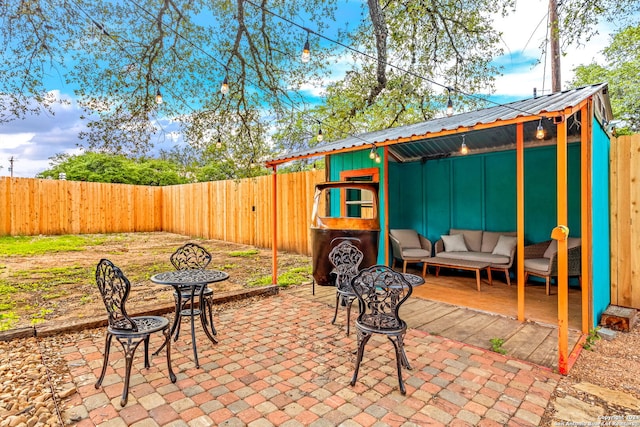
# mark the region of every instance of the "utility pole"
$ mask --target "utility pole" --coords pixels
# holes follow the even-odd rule
[[[10,165],[9,170],[11,178],[13,178],[14,170],[14,161],[15,161],[13,156],[9,159]]]
[[[560,92],[561,90],[560,48],[559,37],[559,30],[558,9],[557,0],[549,0],[550,45],[551,61],[551,74],[552,80],[551,84],[552,93]]]

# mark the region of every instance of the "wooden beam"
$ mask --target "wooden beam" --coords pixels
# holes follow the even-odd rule
[[[558,249],[558,274],[557,278],[558,286],[558,367],[560,373],[564,375],[568,374],[568,262],[567,237],[557,239]],[[558,140],[557,149],[557,224],[566,226],[568,219],[568,209],[567,202],[568,198],[567,153],[567,132],[566,115],[557,125],[557,136]]]
[[[382,228],[384,252],[384,259],[385,265],[389,265],[389,234],[389,183],[389,151],[388,147],[383,147],[383,183],[384,205],[384,223]]]
[[[593,105],[592,102],[581,108],[581,229],[581,270],[581,326],[583,334],[588,334],[593,324],[593,317],[592,300],[593,296],[592,281],[592,208],[593,204],[592,195],[592,172],[591,168],[592,158],[592,109]]]
[[[521,123],[516,126],[516,185],[517,207],[517,287],[517,315],[520,322],[525,321],[525,298],[524,263],[524,236],[525,232],[524,227],[524,125]]]
[[[278,272],[277,259],[277,248],[278,250],[277,241],[277,215],[278,211],[277,206],[277,175],[276,170],[277,166],[273,164],[272,179],[272,284],[277,286],[277,276]]]

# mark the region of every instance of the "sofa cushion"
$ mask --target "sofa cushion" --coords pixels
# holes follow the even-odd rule
[[[498,240],[497,244],[496,244],[494,250],[493,248],[492,254],[497,255],[501,255],[509,257],[511,256],[512,251],[515,247],[517,243],[517,238],[514,236],[509,236],[501,235]]]
[[[510,261],[510,257],[506,257],[501,255],[494,255],[490,253],[482,252],[477,252],[468,251],[464,252],[441,252],[436,255],[440,258],[443,258],[455,260],[464,260],[471,261],[484,262],[488,263],[492,266],[508,265]]]
[[[416,231],[412,229],[390,229],[390,234],[398,240],[403,248],[421,248],[420,240]]]
[[[464,252],[468,251],[467,247],[465,243],[464,236],[461,234],[454,234],[452,235],[443,235],[442,239],[444,243],[445,252]]]
[[[466,246],[469,251],[480,252],[482,245],[482,240],[483,230],[451,229],[449,234],[452,235],[459,234],[463,235]]]
[[[482,239],[481,252],[492,252],[496,245],[500,236],[503,234],[499,232],[494,232],[484,231],[483,234]]]

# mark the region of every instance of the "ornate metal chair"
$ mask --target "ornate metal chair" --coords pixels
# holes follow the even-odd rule
[[[332,249],[329,255],[330,261],[334,267],[332,273],[336,274],[336,304],[334,316],[331,323],[335,324],[339,306],[342,302],[346,307],[347,314],[346,331],[348,336],[350,332],[350,313],[352,304],[356,297],[351,285],[351,281],[358,273],[359,266],[363,259],[364,255],[358,248],[348,241],[342,241]]]
[[[167,349],[167,364],[170,378],[173,383],[177,380],[171,366],[170,343],[169,322],[166,318],[158,316],[142,316],[130,317],[127,313],[125,308],[131,285],[120,269],[107,259],[101,259],[96,268],[96,281],[108,314],[108,325],[106,338],[102,371],[95,385],[96,389],[100,387],[104,378],[107,368],[112,338],[115,337],[122,345],[125,357],[125,379],[123,392],[120,404],[124,407],[127,403],[131,370],[134,354],[139,344],[144,341],[145,359],[145,368],[149,368],[149,345],[150,335],[157,332],[162,332]]]
[[[172,264],[177,270],[198,269],[204,269],[208,266],[212,259],[211,255],[206,249],[199,245],[194,243],[188,243],[177,249],[171,256],[170,260]],[[202,293],[203,301],[199,301],[200,309],[200,317],[203,327],[208,320],[213,335],[217,334],[213,321],[213,291],[207,285]],[[174,292],[174,296],[176,304],[176,316],[181,316],[186,312],[184,309],[187,302],[191,300],[193,291],[195,295],[199,294],[200,289],[193,290],[190,286],[186,287],[180,288],[180,292]],[[176,340],[179,334],[181,319],[177,319],[177,327]]]
[[[393,344],[395,349],[399,387],[402,394],[406,394],[401,371],[402,366],[411,369],[405,353],[403,341],[407,327],[406,322],[399,317],[400,306],[408,299],[412,292],[412,285],[403,277],[402,273],[396,272],[389,267],[382,265],[375,265],[361,271],[352,281],[352,287],[359,301],[360,313],[356,321],[358,347],[355,371],[350,384],[355,385],[365,345],[374,333],[386,335]]]

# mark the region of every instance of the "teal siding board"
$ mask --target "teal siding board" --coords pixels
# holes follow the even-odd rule
[[[610,287],[611,283],[610,268],[610,231],[609,208],[609,162],[610,142],[609,138],[595,118],[593,121],[592,152],[592,252],[591,257],[593,261],[593,283],[592,281],[594,323],[592,327],[597,327],[601,316],[611,301]]]
[[[516,158],[515,151],[508,151],[489,156],[484,156],[485,172],[485,185],[486,189],[484,219],[484,229],[496,231],[516,231],[517,226],[516,209],[516,187],[515,183],[516,171]],[[505,179],[512,176],[513,178]]]

